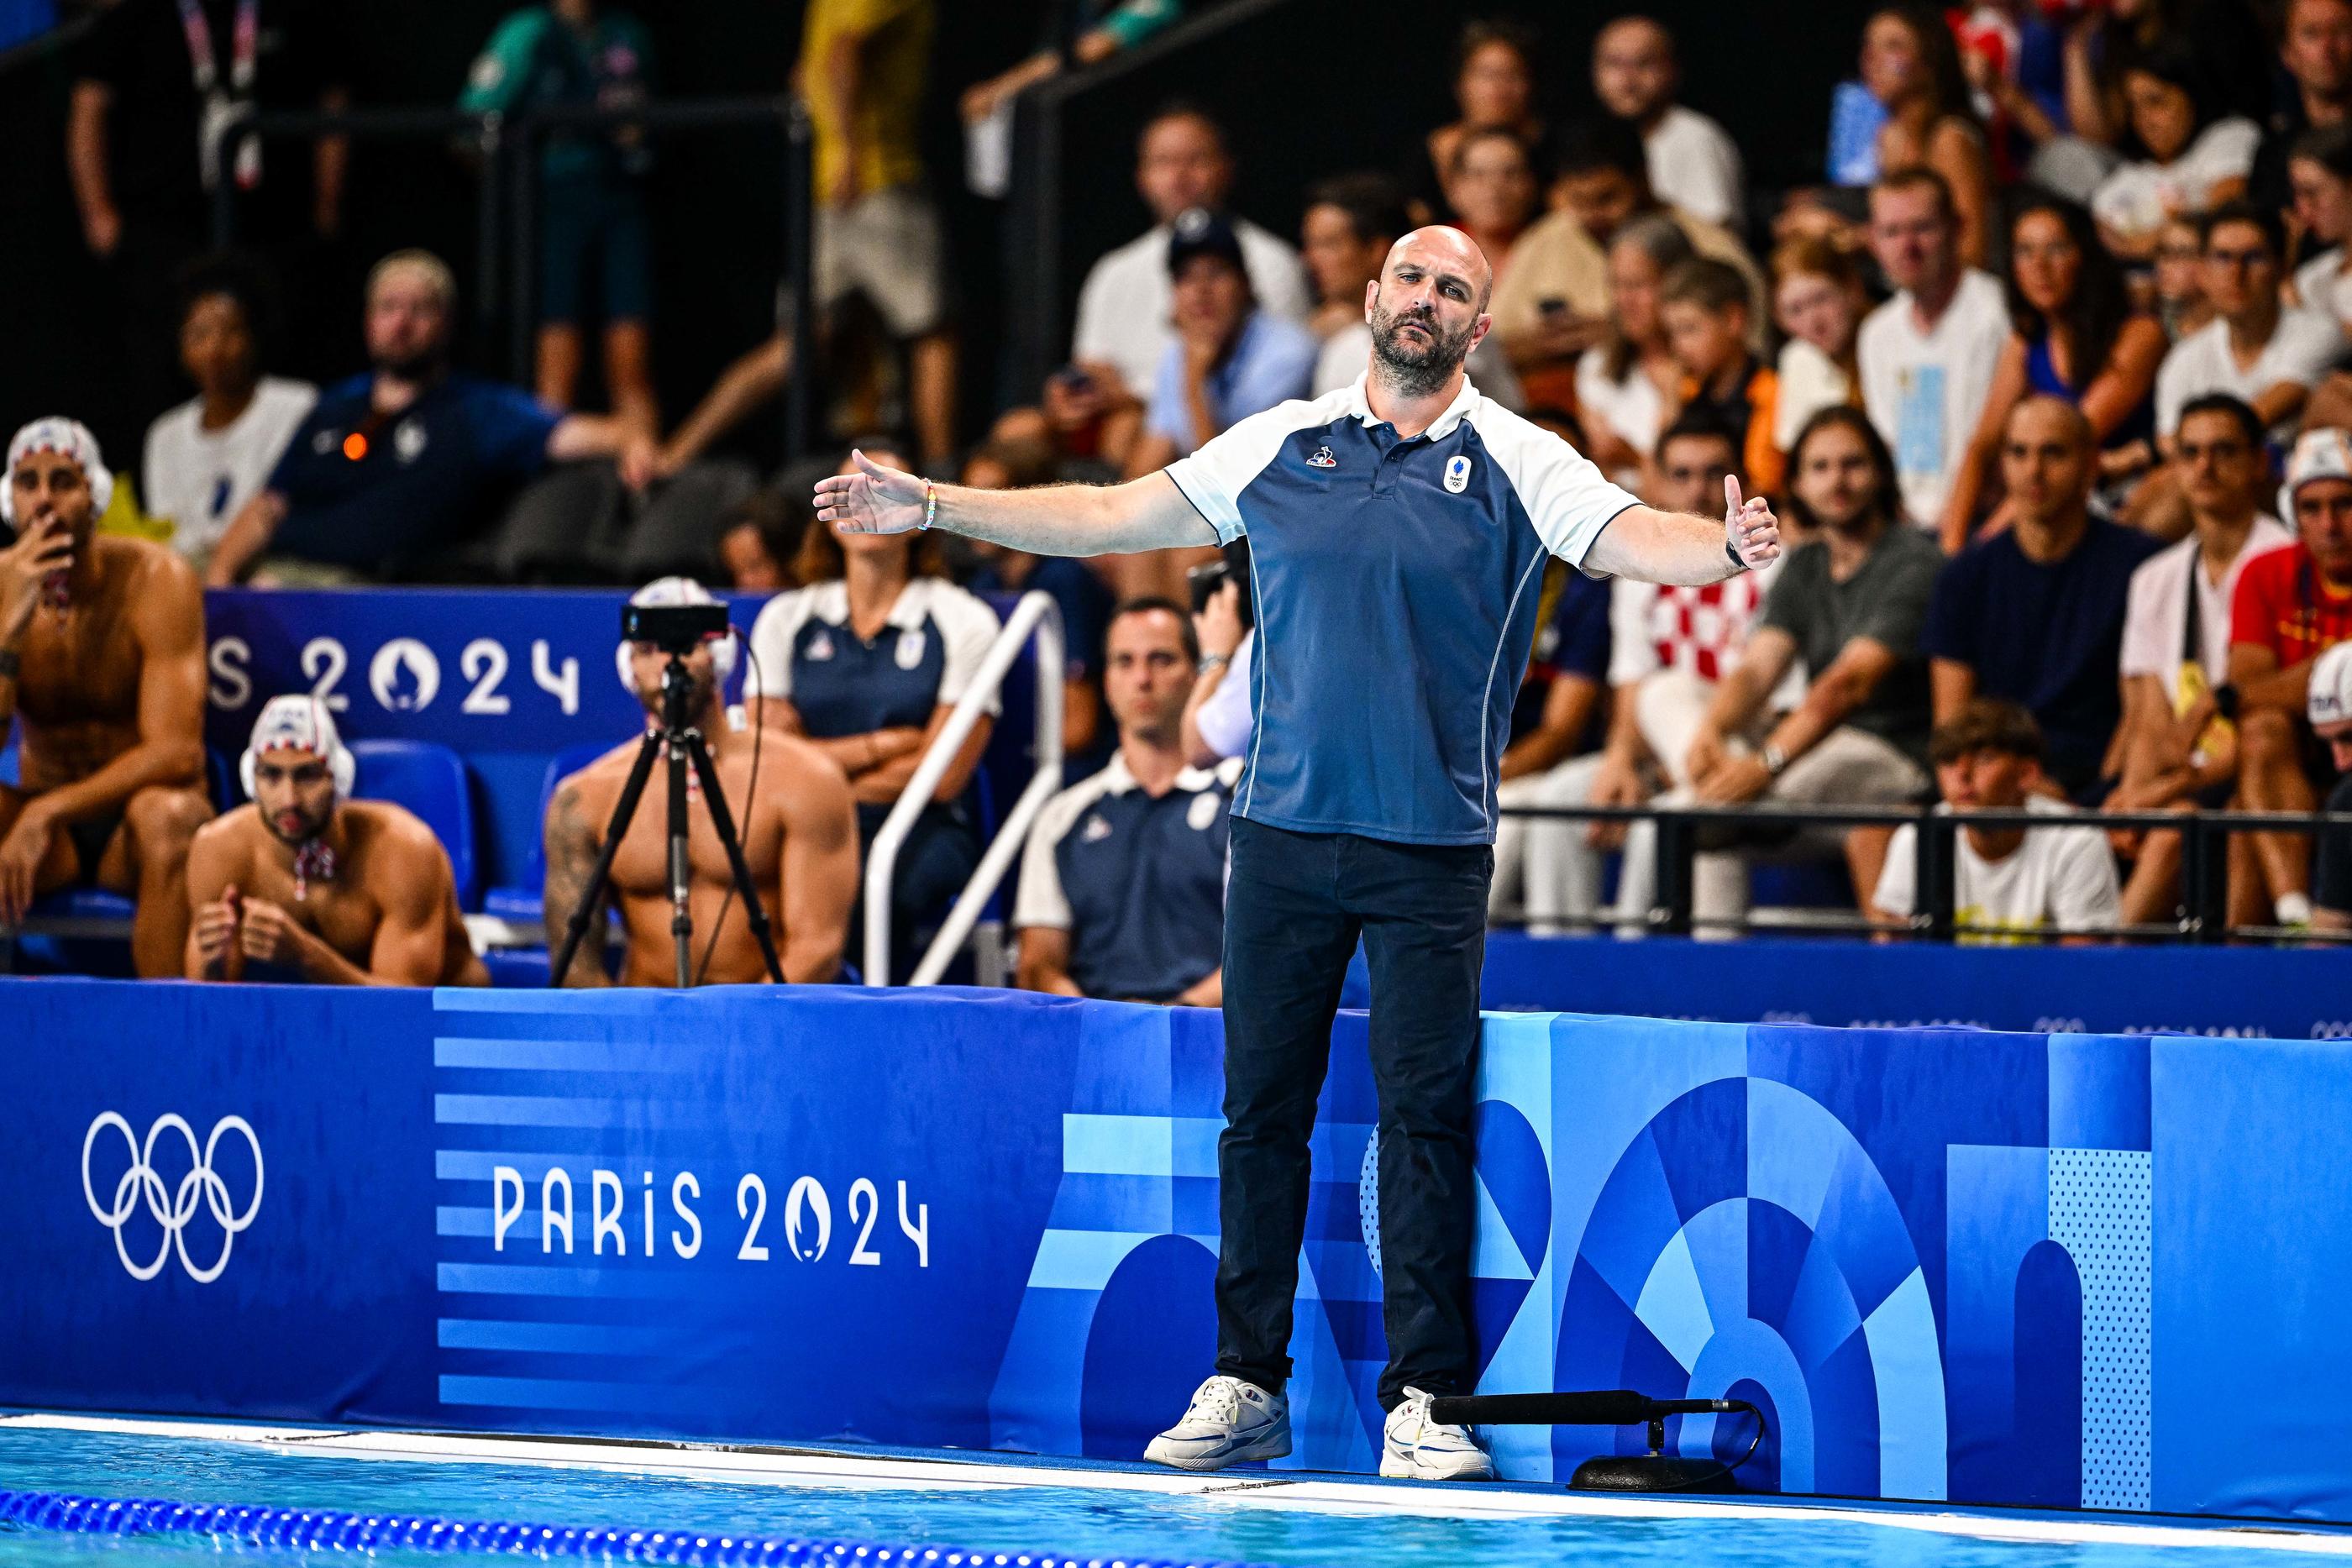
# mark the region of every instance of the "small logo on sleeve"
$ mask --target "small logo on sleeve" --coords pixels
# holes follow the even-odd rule
[[[1458,454],[1448,459],[1444,471],[1444,486],[1447,493],[1458,495],[1465,490],[1470,480],[1472,470],[1472,460],[1467,455]]]
[[[1322,445],[1306,461],[1308,466],[1319,469],[1331,469],[1337,467],[1337,461],[1329,445]]]

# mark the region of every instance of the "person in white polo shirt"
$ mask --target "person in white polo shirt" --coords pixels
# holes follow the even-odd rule
[[[2207,299],[2217,312],[2215,320],[2176,343],[2160,365],[2156,384],[2158,436],[2161,444],[2174,440],[2186,404],[2206,392],[2229,392],[2252,405],[2267,432],[2288,434],[2313,390],[2347,347],[2333,319],[2324,312],[2284,308],[2280,294],[2284,235],[2278,216],[2240,202],[2216,209],[2203,223],[2200,276]]]
[[[1742,162],[1736,144],[1718,122],[1674,100],[1681,85],[1675,37],[1658,21],[1638,15],[1622,16],[1604,26],[1595,39],[1592,60],[1594,95],[1611,113],[1633,122],[1642,132],[1652,189],[1662,201],[1705,221],[1736,229],[1741,222],[1744,189]]]

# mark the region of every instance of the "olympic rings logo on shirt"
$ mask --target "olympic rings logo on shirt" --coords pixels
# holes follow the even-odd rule
[[[263,1163],[257,1135],[244,1118],[231,1114],[219,1119],[200,1149],[190,1124],[177,1113],[164,1113],[151,1125],[143,1145],[137,1140],[127,1119],[110,1110],[96,1117],[86,1133],[81,1155],[81,1176],[86,1200],[94,1218],[113,1233],[115,1248],[127,1271],[136,1280],[150,1281],[158,1275],[175,1248],[189,1276],[201,1284],[215,1281],[226,1268],[236,1235],[252,1225],[263,1195]],[[228,1186],[214,1169],[214,1157],[224,1134],[233,1131],[243,1137],[252,1151],[255,1187],[241,1211],[233,1208]],[[101,1206],[91,1185],[90,1155],[100,1131],[110,1126],[121,1131],[132,1162],[115,1186],[110,1206]],[[200,1269],[189,1256],[184,1233],[201,1202],[224,1231],[219,1258],[207,1269]],[[131,1259],[122,1231],[143,1202],[144,1207],[163,1228],[163,1240],[155,1259],[142,1266]],[[172,1190],[153,1165],[157,1140],[167,1129],[178,1133],[186,1144],[193,1166]]]

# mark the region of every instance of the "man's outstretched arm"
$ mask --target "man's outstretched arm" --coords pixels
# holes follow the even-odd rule
[[[1217,544],[1216,532],[1164,472],[1110,486],[1067,485],[1003,491],[938,485],[933,527],[1038,555],[1088,556]],[[909,532],[924,525],[927,481],[878,465],[854,452],[856,472],[819,480],[814,496],[820,520],[839,523],[846,531],[885,534]]]
[[[1581,565],[1589,572],[1667,585],[1705,586],[1766,565],[1781,554],[1777,520],[1764,497],[1743,498],[1737,476],[1726,477],[1727,512],[1720,525],[1701,517],[1636,506],[1618,513],[1594,539]]]

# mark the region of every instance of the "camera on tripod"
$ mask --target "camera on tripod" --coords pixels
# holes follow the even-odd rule
[[[726,637],[730,630],[729,611],[723,603],[660,606],[623,604],[621,639],[629,643],[651,643],[663,653],[684,658],[709,640]]]

